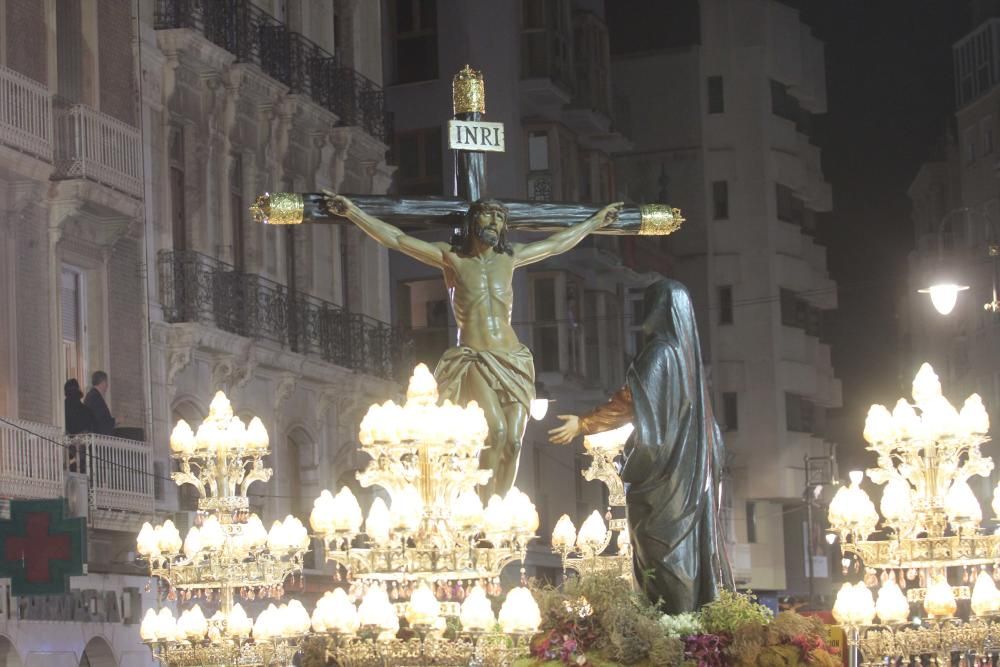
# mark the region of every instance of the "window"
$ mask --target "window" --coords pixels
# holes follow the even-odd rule
[[[169,141],[169,179],[172,226],[172,243],[174,251],[182,251],[187,249],[187,234],[185,204],[185,182],[183,130],[178,127],[171,127]]]
[[[61,316],[62,346],[66,379],[75,378],[80,381],[81,387],[85,387],[90,382],[86,377],[85,304],[85,280],[83,272],[75,267],[64,265],[61,274]]]
[[[390,17],[393,28],[393,42],[396,83],[406,83],[436,79],[438,75],[438,53],[436,7],[436,0],[393,0],[390,4]]]
[[[993,140],[993,121],[992,116],[989,116],[981,121],[982,151],[983,155],[987,155],[992,153],[994,149]]]
[[[757,542],[756,509],[755,502],[749,501],[746,504],[746,519],[747,541],[748,543],[753,544]]]
[[[781,184],[776,184],[776,214],[779,220],[799,225],[803,223],[805,207],[802,201],[796,196],[791,188]]]
[[[233,155],[231,160],[230,179],[230,208],[232,243],[232,261],[236,270],[242,272],[244,268],[245,242],[243,214],[245,209],[243,205],[242,184],[243,175],[242,168],[242,158],[238,155]]]
[[[788,92],[788,86],[780,82],[774,80],[770,80],[770,86],[772,109],[772,113],[779,117],[790,121],[796,123],[797,127],[802,124],[802,110],[798,100]]]
[[[394,153],[398,161],[397,183],[399,194],[418,195],[441,195],[443,190],[441,141],[441,129],[436,127],[396,133],[394,143]]]
[[[814,406],[810,400],[802,396],[787,392],[785,394],[786,416],[786,427],[788,431],[795,432],[802,432],[806,433],[813,432],[815,423],[814,418]]]
[[[642,331],[641,327],[646,317],[643,290],[637,289],[633,289],[629,291],[629,300],[628,304],[631,308],[631,319],[629,330],[631,334],[632,344],[632,349],[628,351],[633,355],[637,355],[643,346],[645,335]]]
[[[718,324],[723,325],[732,324],[734,320],[733,307],[733,293],[732,286],[728,285],[718,286],[718,301],[719,315]]]
[[[970,127],[965,130],[964,135],[964,159],[966,164],[971,164],[975,162],[976,156],[976,132],[975,127]]]
[[[735,392],[723,392],[722,395],[724,430],[728,432],[738,430],[738,394]]]
[[[956,83],[956,94],[959,108],[963,107],[989,90],[997,79],[996,33],[998,28],[993,21],[985,22],[973,33],[962,39],[953,50],[954,72],[954,79]]]
[[[711,76],[707,78],[708,110],[708,114],[719,114],[724,113],[724,90],[723,77],[719,76]]]
[[[713,212],[713,219],[717,220],[728,219],[728,208],[729,204],[728,195],[728,181],[713,181],[712,186]]]
[[[571,9],[568,0],[522,0],[521,63],[521,77],[526,79],[533,78],[547,78],[566,90],[572,90],[574,76],[571,46],[573,37],[570,24]]]
[[[555,277],[539,277],[533,279],[533,312],[535,324],[533,335],[533,350],[535,357],[536,368],[541,372],[559,371],[559,334],[556,313],[555,290]]]

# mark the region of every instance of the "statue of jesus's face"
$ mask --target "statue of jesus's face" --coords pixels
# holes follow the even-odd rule
[[[472,230],[474,235],[484,243],[490,246],[496,246],[506,225],[506,212],[500,206],[485,205],[477,211],[472,222]]]

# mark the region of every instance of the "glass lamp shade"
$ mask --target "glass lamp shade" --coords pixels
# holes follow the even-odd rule
[[[968,286],[951,283],[938,283],[924,289],[918,290],[921,293],[925,293],[929,294],[935,309],[942,315],[947,315],[951,313],[957,301],[958,292],[969,289]]]

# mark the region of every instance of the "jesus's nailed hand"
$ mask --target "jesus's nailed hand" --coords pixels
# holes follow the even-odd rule
[[[604,220],[601,226],[603,227],[614,223],[618,218],[620,212],[624,205],[624,202],[617,202],[604,207],[597,215],[603,215]]]
[[[348,198],[342,195],[338,195],[328,190],[324,190],[324,201],[327,211],[332,214],[343,217],[349,217],[354,205]]]

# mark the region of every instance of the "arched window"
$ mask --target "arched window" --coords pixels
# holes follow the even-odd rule
[[[22,667],[23,664],[13,643],[6,636],[0,635],[0,663],[8,667]]]
[[[113,652],[110,645],[103,637],[95,636],[87,643],[80,661],[79,667],[117,667]]]

